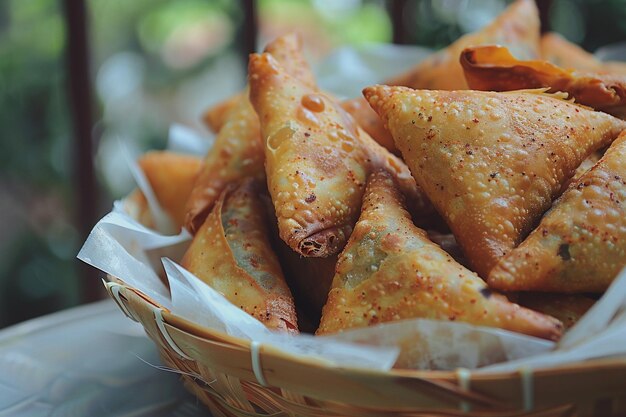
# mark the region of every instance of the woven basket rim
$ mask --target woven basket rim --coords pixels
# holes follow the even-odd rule
[[[161,310],[165,323],[176,328],[180,331],[209,341],[213,343],[237,348],[250,352],[252,341],[227,334],[221,331],[199,325],[173,313],[157,303],[139,290],[126,284],[123,280],[109,275],[109,279],[118,283],[126,290],[132,291],[143,301]],[[392,369],[385,371],[362,368],[348,367],[332,365],[327,362],[310,357],[303,357],[290,354],[270,345],[263,345],[264,354],[279,357],[283,359],[300,363],[304,365],[328,368],[339,368],[344,369],[352,373],[367,376],[382,376],[439,380],[457,380],[459,371],[439,370]],[[563,375],[569,373],[575,374],[591,370],[596,370],[605,368],[613,370],[617,367],[624,368],[626,373],[626,355],[588,360],[574,363],[543,367],[533,368],[533,372],[536,376],[557,374]],[[476,381],[486,379],[492,380],[507,379],[519,374],[519,370],[505,371],[481,372],[477,370],[469,370],[472,380]]]

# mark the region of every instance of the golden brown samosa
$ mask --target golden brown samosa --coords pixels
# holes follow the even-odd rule
[[[194,233],[204,220],[220,193],[228,183],[250,176],[261,179],[265,178],[264,161],[264,145],[260,135],[258,118],[248,99],[248,93],[247,88],[243,93],[236,95],[234,99],[228,101],[229,110],[220,109],[218,113],[226,115],[226,119],[220,129],[213,146],[206,155],[202,169],[193,188],[192,193],[187,203],[185,225],[190,232]],[[289,73],[309,86],[314,86],[314,81],[312,73],[302,55],[300,38],[294,34],[288,34],[275,40],[266,46],[266,50],[272,51],[284,61]]]
[[[398,153],[392,136],[385,128],[377,113],[373,111],[367,102],[362,97],[353,99],[346,100],[341,103],[342,107],[351,115],[359,126],[378,143],[393,153]]]
[[[577,45],[568,41],[557,33],[552,32],[542,35],[540,42],[541,58],[550,62],[563,68],[600,73],[609,73],[626,75],[626,63],[620,62],[603,62],[597,59],[590,53],[586,51]]]
[[[271,54],[283,67],[289,74],[312,88],[316,88],[316,81],[310,68],[303,54],[301,37],[296,32],[291,32],[277,38],[268,44],[264,51]],[[242,94],[247,95],[247,91],[243,93],[235,95],[217,104],[206,111],[203,116],[203,120],[212,131],[217,132],[222,128],[231,109],[235,107],[238,99]]]
[[[416,184],[405,164],[398,158],[379,145],[358,127],[337,101],[289,75],[270,54],[251,54],[249,70],[250,99],[258,114],[265,143],[266,171],[269,189],[275,208],[281,238],[295,251],[305,256],[324,257],[337,253],[344,245],[356,221],[368,173],[378,167],[384,167],[395,175],[417,213],[427,213],[432,207]]]
[[[569,179],[583,160],[594,151],[607,145],[626,127],[626,122],[605,114],[544,94],[533,92],[427,91],[398,87],[377,86],[365,88],[364,94],[372,106],[383,118],[414,177],[451,228],[473,269],[483,277],[487,276],[494,264],[524,239],[558,194],[563,183]]]
[[[470,46],[493,44],[499,44],[510,47],[516,56],[522,59],[531,59],[539,57],[539,48],[540,24],[538,12],[534,0],[517,0],[490,24],[479,31],[463,36],[447,47],[432,55],[407,72],[386,82],[384,84],[405,86],[415,88],[450,90],[467,89],[467,85],[463,76],[463,71],[459,63],[459,57],[462,50]]]
[[[196,157],[167,151],[151,151],[139,158],[137,162],[144,173],[154,192],[156,198],[161,206],[171,218],[177,228],[182,227],[185,215],[185,205],[201,166],[201,159]]]
[[[609,148],[597,164],[570,186],[542,219],[539,225],[524,242],[497,263],[488,277],[489,284],[503,290],[543,291],[571,293],[580,292],[601,292],[606,290],[615,277],[626,264],[626,133],[623,133]]]
[[[588,310],[592,307],[596,300],[584,295],[572,295],[530,292],[518,294],[516,303],[528,308],[559,319],[563,323],[565,331],[577,323]]]
[[[232,303],[259,320],[271,329],[297,333],[297,320],[292,296],[284,278],[279,262],[270,245],[264,207],[260,199],[260,186],[252,177],[244,180],[238,185],[231,184],[221,194],[212,211],[198,231],[180,264],[224,296]]]
[[[201,170],[197,177],[186,205],[185,226],[191,233],[195,233],[202,224],[222,191],[228,184],[249,176],[264,180],[264,166],[263,145],[260,137],[259,122],[255,112],[246,96],[241,95],[235,109],[231,110],[229,118],[216,138],[213,146],[205,156]]]
[[[226,122],[229,114],[245,94],[243,93],[233,95],[229,98],[218,103],[207,110],[203,113],[202,119],[207,127],[214,133],[219,133]]]
[[[546,88],[549,93],[565,92],[578,103],[613,114],[621,114],[626,113],[626,75],[617,75],[578,71],[566,70],[547,61],[537,60],[529,60],[525,61],[516,59],[506,47],[490,45],[467,48],[462,52],[460,60],[468,84],[471,89],[489,91],[506,91],[526,89]]]
[[[340,256],[332,286],[317,334],[328,334],[348,329],[368,326],[384,322],[413,318],[424,318],[466,322],[479,325],[492,326],[553,340],[559,338],[562,325],[558,320],[523,308],[510,302],[503,296],[491,292],[484,282],[478,276],[459,264],[441,248],[429,240],[425,231],[414,226],[404,206],[403,198],[390,175],[383,171],[376,171],[369,179],[360,217],[346,247]]]

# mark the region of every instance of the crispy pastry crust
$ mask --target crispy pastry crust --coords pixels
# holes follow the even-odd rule
[[[407,72],[384,83],[415,88],[448,90],[467,89],[462,69],[458,61],[461,51],[470,46],[490,44],[499,44],[511,47],[516,56],[526,59],[538,58],[539,54],[539,30],[540,24],[538,10],[533,0],[517,0],[490,24],[477,32],[463,36],[446,48],[432,55]]]
[[[545,61],[538,60],[522,61],[515,58],[505,47],[491,45],[467,48],[462,52],[460,60],[469,87],[476,90],[493,91],[507,91],[524,89],[547,88],[549,92],[565,92],[578,103],[600,110],[614,114],[623,114],[626,110],[626,76],[567,70]]]
[[[217,201],[212,211],[198,231],[181,262],[183,266],[213,288],[223,294],[228,300],[265,324],[268,328],[295,333],[298,332],[295,308],[291,293],[286,283],[277,258],[273,252],[269,241],[264,208],[259,198],[259,187],[252,178],[244,180],[239,186],[230,185],[226,188]]]
[[[363,97],[346,100],[341,103],[342,107],[353,117],[357,124],[379,144],[394,154],[399,153],[391,135],[385,128],[378,114],[372,110],[372,109]]]
[[[241,95],[236,106],[230,113],[228,120],[218,135],[213,146],[204,158],[203,166],[195,182],[186,206],[185,226],[193,235],[201,225],[220,194],[229,183],[251,176],[260,179],[264,179],[264,156],[257,115],[245,95]]]
[[[270,192],[275,208],[281,238],[294,250],[304,256],[325,257],[339,252],[343,247],[357,219],[366,177],[373,169],[384,168],[392,172],[409,199],[418,219],[424,219],[433,214],[432,206],[411,175],[407,166],[397,157],[378,144],[355,124],[351,116],[331,97],[311,88],[286,72],[270,54],[253,54],[250,59],[250,98],[260,119],[262,133],[265,140],[266,172]]]
[[[196,231],[212,208],[216,199],[227,184],[249,176],[261,179],[265,179],[264,159],[264,144],[261,138],[258,118],[248,99],[248,89],[216,107],[214,114],[205,116],[213,120],[219,133],[212,148],[205,157],[204,163],[187,204],[185,223],[188,230],[192,233]],[[266,50],[271,51],[286,65],[288,73],[305,83],[314,87],[313,75],[302,54],[300,37],[295,34],[288,34],[275,40],[266,46]],[[224,120],[217,120],[223,116]]]
[[[370,176],[360,218],[346,247],[339,258],[333,283],[317,334],[328,334],[351,328],[363,327],[379,323],[410,318],[424,318],[462,321],[479,325],[493,326],[554,340],[560,338],[561,324],[558,320],[523,308],[508,301],[505,297],[491,292],[479,277],[459,264],[441,248],[429,240],[425,231],[414,226],[408,213],[404,207],[404,199],[390,175],[383,171],[378,171]]]
[[[543,218],[538,226],[523,243],[498,262],[489,275],[488,282],[495,287],[506,290],[543,291],[572,293],[577,292],[604,292],[626,263],[626,133],[623,133],[609,148],[601,160],[590,170],[573,183]]]
[[[626,123],[609,115],[591,110],[548,95],[531,92],[498,93],[470,91],[437,91],[413,90],[402,87],[375,86],[366,88],[364,94],[372,106],[383,118],[417,181],[453,231],[472,268],[485,278],[496,262],[521,242],[558,195],[563,183],[569,179],[583,160],[592,152],[607,145],[626,127]]]

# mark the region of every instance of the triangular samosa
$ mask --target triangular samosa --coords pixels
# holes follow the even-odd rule
[[[222,129],[228,118],[230,112],[236,107],[244,93],[240,93],[234,95],[229,98],[218,103],[206,110],[202,117],[205,124],[212,132],[217,133]]]
[[[379,145],[355,124],[351,116],[332,98],[293,77],[269,54],[251,54],[249,68],[250,99],[258,114],[265,143],[265,164],[269,190],[274,204],[281,238],[296,252],[308,257],[325,257],[339,252],[347,240],[357,219],[367,175],[376,167],[384,167],[393,173],[418,212],[425,213],[432,207],[416,184],[405,164],[398,158]]]
[[[312,88],[316,88],[316,81],[312,72],[303,54],[301,37],[295,31],[281,36],[275,39],[267,45],[264,51],[271,54],[283,67],[287,73],[303,82]],[[238,99],[242,94],[237,94],[215,105],[206,111],[203,116],[203,120],[212,131],[219,132],[225,123],[230,110],[235,107]],[[247,92],[242,93],[247,95]]]
[[[531,59],[539,57],[539,48],[540,24],[538,11],[534,0],[517,0],[490,24],[481,30],[463,36],[444,49],[432,55],[407,72],[386,82],[384,84],[405,86],[415,88],[448,90],[467,89],[467,87],[459,61],[460,52],[467,47],[490,44],[498,44],[510,47],[516,56],[521,59]]]
[[[617,75],[580,71],[566,70],[547,61],[537,60],[529,60],[525,61],[516,59],[506,47],[491,45],[467,48],[462,52],[460,60],[468,84],[471,89],[489,91],[506,91],[526,89],[546,88],[550,93],[565,92],[578,103],[616,115],[626,114],[626,75]]]
[[[608,145],[626,126],[626,122],[605,114],[545,94],[534,92],[426,91],[399,87],[375,86],[364,89],[365,97],[384,120],[414,177],[451,228],[472,268],[485,278],[495,263],[523,240],[558,195],[563,183],[569,179],[584,159],[594,151]]]
[[[393,153],[398,153],[392,136],[385,128],[377,113],[372,109],[364,98],[360,97],[360,98],[346,100],[341,103],[342,107],[351,115],[359,126],[377,142],[388,150]]]
[[[497,263],[488,277],[489,284],[504,290],[546,291],[571,293],[578,292],[601,292],[606,290],[615,277],[626,264],[626,131],[612,144],[597,164],[570,186],[541,221],[539,225],[524,242]]]
[[[187,205],[185,224],[188,230],[193,233],[201,225],[220,193],[228,183],[250,176],[261,179],[265,177],[264,162],[264,145],[261,139],[258,118],[248,99],[247,89],[242,93],[235,96],[237,100],[230,99],[226,105],[232,107],[227,110],[220,108],[219,113],[225,115],[226,119],[220,128],[214,144],[205,157],[203,166],[195,184]],[[294,34],[289,34],[278,38],[266,46],[266,50],[274,52],[284,61],[289,73],[301,80],[308,85],[314,82],[313,75],[302,55],[300,38]]]
[[[268,328],[298,333],[296,314],[292,296],[286,283],[278,260],[271,247],[268,235],[267,219],[263,204],[260,198],[260,185],[250,177],[238,185],[230,184],[221,194],[212,211],[198,231],[180,264],[226,297],[229,301],[265,324]]]
[[[542,35],[540,43],[541,58],[550,62],[563,68],[584,71],[588,71],[602,73],[619,74],[626,75],[626,63],[622,62],[603,62],[594,57],[594,55],[586,51],[577,45],[568,41],[557,33],[552,32]]]
[[[171,218],[177,228],[182,227],[185,215],[185,205],[201,167],[202,162],[200,158],[167,151],[153,151],[145,154],[136,161],[144,173],[154,192],[156,198],[163,209]]]
[[[425,231],[414,226],[408,213],[403,205],[403,198],[390,175],[383,171],[376,171],[369,179],[360,218],[344,250],[340,255],[328,300],[324,308],[318,335],[333,333],[347,329],[369,326],[380,323],[411,318],[424,318],[466,322],[478,325],[492,326],[553,340],[559,338],[562,325],[558,320],[523,308],[509,301],[503,296],[492,292],[478,276],[458,263],[442,249],[428,239]]]
[[[594,304],[597,301],[585,295],[579,295],[530,292],[521,292],[516,295],[516,303],[522,306],[548,315],[558,319],[563,323],[565,331],[577,323]]]

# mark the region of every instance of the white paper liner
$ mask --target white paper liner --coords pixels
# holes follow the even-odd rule
[[[453,322],[413,319],[344,332],[338,335],[318,337],[307,335],[290,336],[271,332],[260,322],[241,310],[171,259],[180,259],[191,238],[186,231],[169,236],[144,227],[124,212],[124,202],[115,202],[113,211],[96,225],[79,253],[78,258],[134,287],[177,315],[195,323],[222,331],[230,335],[269,345],[297,356],[309,356],[337,366],[387,370],[393,366],[417,369],[480,369],[480,373],[554,366],[595,358],[626,354],[626,271],[621,274],[604,296],[564,338],[559,344],[503,330]],[[319,85],[339,96],[348,97],[359,96],[362,88],[404,70],[427,55],[427,51],[421,48],[379,45],[355,50],[347,48],[340,49],[318,67]],[[203,155],[213,141],[183,126],[172,126],[168,145],[180,152]],[[152,194],[148,183],[135,166],[135,177],[144,194]],[[149,206],[153,215],[166,215],[155,200]],[[169,283],[171,294],[159,278],[159,273],[164,273]],[[163,271],[158,260],[162,258]]]

